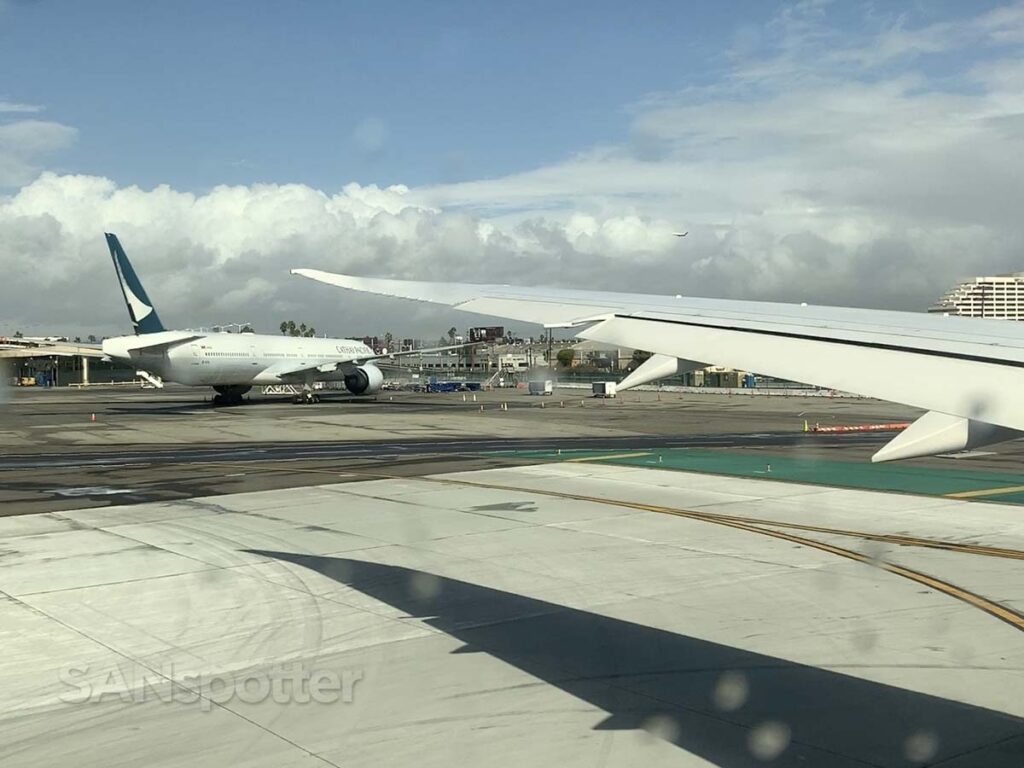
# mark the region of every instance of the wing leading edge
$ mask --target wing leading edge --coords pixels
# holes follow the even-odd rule
[[[579,338],[646,350],[665,356],[736,368],[914,406],[931,413],[917,422],[903,441],[899,437],[875,455],[876,462],[955,450],[1013,438],[1024,431],[1024,409],[1020,408],[1019,393],[1024,390],[1024,325],[1002,321],[877,310],[492,285],[447,284],[357,277],[299,268],[292,273],[350,290],[448,305],[461,310],[553,326],[581,326]]]

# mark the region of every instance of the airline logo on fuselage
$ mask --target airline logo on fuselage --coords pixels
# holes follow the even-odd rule
[[[368,350],[364,347],[360,345],[336,345],[336,351],[343,354],[354,354],[361,355],[366,354]]]

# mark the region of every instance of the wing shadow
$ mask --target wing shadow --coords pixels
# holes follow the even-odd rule
[[[466,643],[458,652],[484,652],[609,713],[598,729],[647,729],[664,739],[723,768],[763,766],[905,766],[942,764],[957,768],[1020,766],[1024,757],[1024,720],[1012,715],[560,605],[402,567],[340,558],[254,550],[257,554],[303,566],[406,613]],[[764,756],[786,741],[782,754],[766,762]]]

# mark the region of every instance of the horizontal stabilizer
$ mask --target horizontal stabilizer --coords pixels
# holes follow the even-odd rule
[[[205,335],[186,332],[172,332],[161,332],[149,335],[148,340],[146,336],[138,337],[139,343],[126,346],[128,352],[138,351],[155,352],[163,351],[182,344],[205,338]]]
[[[700,367],[702,365],[663,354],[654,354],[645,361],[617,385],[617,390],[621,391],[662,379],[682,374]]]
[[[929,456],[972,449],[1021,437],[1024,433],[1011,429],[967,418],[931,411],[921,417],[872,456],[873,463]]]

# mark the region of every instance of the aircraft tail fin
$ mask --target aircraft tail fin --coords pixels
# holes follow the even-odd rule
[[[122,291],[136,334],[158,333],[165,330],[151,302],[128,259],[116,235],[107,232],[105,235]]]

